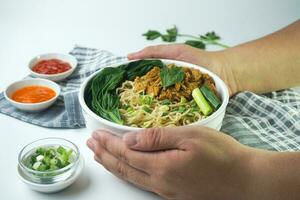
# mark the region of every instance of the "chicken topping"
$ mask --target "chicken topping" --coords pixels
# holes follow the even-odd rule
[[[202,73],[196,69],[184,67],[184,72],[185,76],[183,81],[172,86],[165,88],[162,87],[160,76],[160,67],[155,67],[150,70],[147,74],[141,77],[136,77],[134,81],[134,87],[136,92],[140,92],[142,91],[147,94],[151,94],[156,97],[160,100],[168,99],[174,102],[179,102],[182,96],[189,100],[193,99],[192,98],[192,90],[198,87],[201,87],[204,83],[207,84],[210,89],[216,93],[215,85],[213,79],[207,74]],[[171,65],[167,67],[172,67]]]

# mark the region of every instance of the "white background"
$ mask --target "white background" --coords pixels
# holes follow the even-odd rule
[[[27,64],[30,59],[38,54],[50,52],[69,52],[75,44],[105,49],[120,55],[125,55],[130,52],[137,50],[147,45],[161,43],[147,41],[140,35],[149,29],[164,30],[176,24],[182,33],[198,34],[213,30],[222,36],[223,42],[231,46],[263,36],[279,29],[300,18],[300,1],[294,0],[277,1],[271,0],[264,1],[260,0],[243,1],[239,0],[226,1],[174,0],[170,1],[156,0],[134,0],[128,1],[106,0],[0,0],[0,90],[4,89],[9,83],[18,80],[27,75]],[[86,129],[72,130],[59,130],[47,129],[27,124],[0,114],[0,169],[1,173],[0,184],[0,198],[4,200],[37,199],[99,199],[103,200],[114,199],[130,200],[135,199],[160,199],[155,195],[142,191],[116,178],[107,172],[93,160],[93,156],[84,143],[90,134]],[[50,136],[61,137],[72,140],[78,145],[86,160],[86,166],[84,172],[78,181],[65,191],[55,194],[47,195],[31,191],[18,179],[16,169],[18,151],[26,144],[34,140]]]

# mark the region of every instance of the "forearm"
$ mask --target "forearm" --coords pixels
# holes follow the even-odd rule
[[[255,150],[255,152],[250,160],[248,164],[249,168],[249,185],[248,190],[249,198],[252,199],[277,200],[286,199],[292,200],[296,200],[300,199],[300,153],[294,152],[285,152],[285,153],[261,151],[262,150]]]
[[[259,93],[268,92],[292,87],[300,85],[300,19],[298,21],[283,29],[260,39],[227,49],[218,53],[223,57],[222,63],[226,65],[229,72],[232,72],[227,76],[233,76],[232,79],[234,79],[236,87],[233,92],[237,92],[247,90]]]

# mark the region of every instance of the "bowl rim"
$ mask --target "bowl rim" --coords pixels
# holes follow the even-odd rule
[[[43,53],[45,54],[40,54],[32,58],[28,63],[28,68],[31,74],[32,74],[38,77],[50,78],[54,78],[54,77],[66,75],[70,73],[70,74],[77,68],[78,62],[75,56],[71,55],[72,54],[54,53]],[[35,61],[48,60],[50,59],[56,59],[61,60],[70,64],[71,68],[72,69],[67,70],[67,71],[55,74],[45,74],[34,72],[32,69],[34,65],[32,64],[35,63],[37,62]],[[74,61],[75,64],[74,65],[65,59],[57,58],[58,55],[69,57],[70,59]],[[39,57],[43,57],[44,56],[49,56],[54,58],[52,58],[44,59]]]
[[[200,71],[208,74],[213,77],[214,80],[218,80],[221,89],[224,93],[224,97],[223,97],[221,106],[211,115],[203,119],[202,119],[187,125],[195,125],[195,124],[200,122],[204,124],[214,119],[221,114],[223,110],[225,110],[229,100],[229,92],[228,87],[222,79],[217,75],[204,67],[194,64],[183,61],[169,59],[151,58],[149,59],[143,59],[144,60],[151,60],[156,59],[160,60],[165,63],[173,63],[177,65],[186,67],[199,69]],[[128,60],[121,62],[109,65],[96,71],[86,78],[84,82],[81,84],[78,95],[79,101],[80,104],[82,108],[88,115],[97,120],[110,127],[112,127],[126,131],[137,131],[145,129],[145,128],[126,126],[128,125],[121,125],[110,121],[99,116],[90,109],[87,105],[84,99],[84,94],[87,83],[103,69],[107,67],[116,67],[120,65],[125,64],[136,61],[141,60],[141,59],[138,59],[134,60]]]
[[[51,102],[56,99],[57,99],[61,92],[61,89],[59,85],[53,81],[47,79],[39,78],[28,78],[30,79],[25,79],[17,81],[14,82],[10,84],[5,88],[4,93],[5,98],[9,101],[17,105],[25,105],[29,106],[38,105],[42,105]],[[41,86],[48,87],[55,91],[56,93],[56,95],[50,99],[49,100],[36,103],[26,103],[18,102],[12,99],[7,93],[9,88],[15,84],[27,81],[29,80],[30,81],[42,81],[47,82],[53,84],[53,85],[58,88],[55,88],[51,86],[45,86],[40,84],[36,84],[36,85]],[[18,88],[19,89],[23,87]],[[16,91],[15,89],[14,93]],[[25,87],[27,86],[22,86]],[[33,83],[32,85],[34,85]]]
[[[46,137],[48,138],[43,138],[36,140],[33,141],[25,145],[21,150],[18,155],[18,164],[21,168],[26,170],[29,172],[37,174],[55,173],[63,172],[71,168],[78,163],[79,160],[81,156],[78,146],[74,143],[69,140],[63,138],[55,137]],[[28,168],[27,166],[23,164],[21,155],[25,148],[34,143],[37,142],[44,140],[47,140],[50,139],[62,140],[73,145],[75,148],[77,152],[76,155],[76,160],[68,165],[62,168],[56,170],[48,171],[39,171]]]

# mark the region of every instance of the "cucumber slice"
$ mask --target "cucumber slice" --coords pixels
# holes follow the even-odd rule
[[[196,88],[192,91],[192,95],[194,99],[201,111],[205,116],[207,116],[213,112],[213,109],[212,108],[206,100],[202,93],[201,92],[199,88]]]

